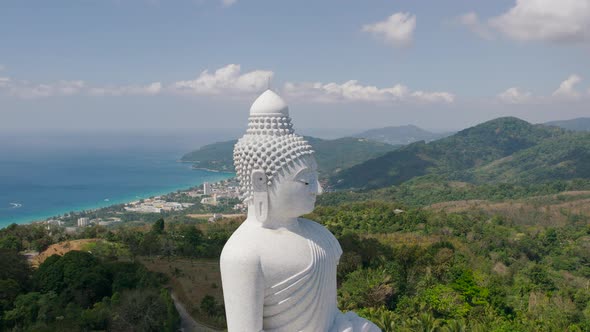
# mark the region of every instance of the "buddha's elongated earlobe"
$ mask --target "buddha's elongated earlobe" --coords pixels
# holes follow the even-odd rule
[[[251,176],[253,191],[253,202],[255,211],[255,215],[258,221],[262,223],[265,223],[268,217],[269,204],[268,195],[268,188],[267,177],[265,173],[261,170],[254,170]]]

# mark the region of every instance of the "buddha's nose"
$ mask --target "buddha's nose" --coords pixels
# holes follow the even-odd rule
[[[319,182],[318,180],[317,182],[317,195],[321,195],[323,193],[323,189],[320,183]]]

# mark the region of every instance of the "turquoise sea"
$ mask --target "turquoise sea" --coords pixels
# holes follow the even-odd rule
[[[24,135],[20,133],[12,134],[0,134],[0,229],[12,223],[26,223],[73,211],[92,209],[125,202],[187,188],[207,182],[219,181],[234,176],[229,173],[221,173],[192,169],[190,164],[176,162],[182,155],[204,144],[225,139],[231,139],[233,135],[216,131],[209,134],[201,132],[197,135],[190,133],[145,134],[133,133],[59,133]]]

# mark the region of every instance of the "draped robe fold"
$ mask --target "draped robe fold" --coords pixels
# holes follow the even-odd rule
[[[318,332],[322,331],[351,332],[380,331],[376,326],[353,313],[342,314],[337,308],[337,292],[336,269],[342,250],[337,240],[326,228],[312,221],[300,219],[302,234],[306,237],[311,254],[311,258],[307,267],[298,273],[280,282],[265,289],[263,313],[263,330],[270,332],[286,332],[303,331]]]

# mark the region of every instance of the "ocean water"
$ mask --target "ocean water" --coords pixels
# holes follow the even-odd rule
[[[228,178],[234,174],[190,169],[192,165],[176,162],[182,155],[204,144],[233,137],[229,134],[223,135],[217,132],[209,135],[202,133],[196,136],[186,133],[177,133],[166,135],[115,133],[96,133],[89,134],[73,133],[56,135],[46,134],[29,135],[15,134],[0,134],[0,229],[12,223],[25,223],[69,212],[102,207],[166,193]]]

